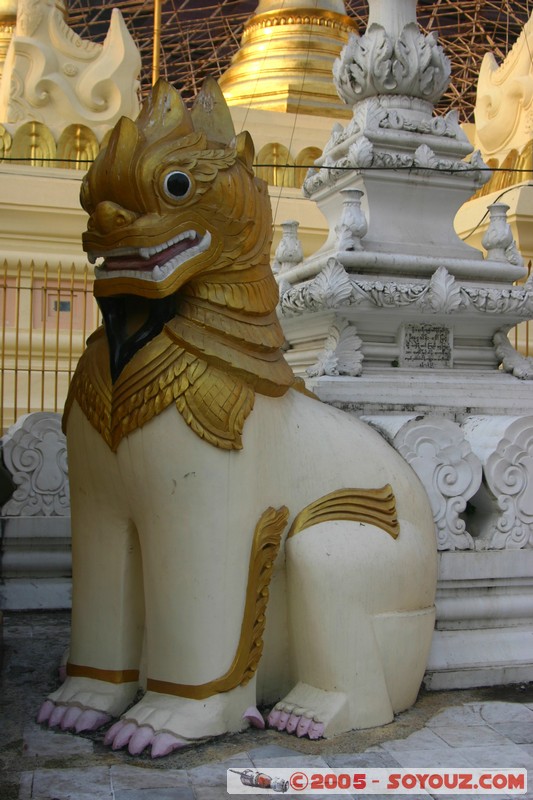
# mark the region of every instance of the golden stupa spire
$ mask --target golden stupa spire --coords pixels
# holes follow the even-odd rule
[[[245,25],[240,49],[234,57],[231,65],[218,81],[229,105],[238,105],[269,110],[320,115],[350,116],[351,111],[337,95],[332,76],[333,63],[346,43],[350,33],[357,30],[356,22],[346,15],[343,0],[260,0],[255,13]]]

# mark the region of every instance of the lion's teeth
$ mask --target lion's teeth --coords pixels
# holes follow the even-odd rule
[[[152,279],[157,281],[160,280],[164,277],[164,273],[159,265],[157,265],[152,271],[151,275]]]

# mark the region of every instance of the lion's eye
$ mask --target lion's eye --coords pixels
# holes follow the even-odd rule
[[[173,199],[182,199],[187,195],[191,187],[191,181],[187,174],[180,171],[172,171],[164,178],[164,188],[167,194]]]

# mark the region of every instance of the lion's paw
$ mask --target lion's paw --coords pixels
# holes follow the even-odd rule
[[[50,700],[46,700],[41,707],[37,716],[37,723],[42,724],[48,723],[49,728],[59,727],[63,730],[73,730],[77,733],[96,730],[109,722],[112,718],[110,714],[92,709],[77,706],[57,705]]]
[[[306,737],[310,739],[318,739],[324,736],[330,736],[348,728],[347,717],[348,703],[346,695],[342,693],[328,692],[321,690],[303,683],[298,683],[285,698],[274,706],[267,719],[269,726],[280,731],[285,731],[298,737]]]
[[[137,725],[134,721],[120,720],[109,729],[104,739],[104,744],[112,747],[113,751],[127,746],[130,755],[139,755],[147,748],[151,747],[151,758],[157,758],[167,755],[175,750],[193,743],[166,732],[157,732],[149,725]]]
[[[241,687],[226,693],[212,696],[203,700],[195,700],[147,691],[139,703],[128,710],[127,714],[110,728],[105,737],[104,743],[116,750],[127,746],[131,755],[138,755],[149,747],[153,758],[166,755],[174,750],[226,733],[242,730],[250,721],[250,716],[256,716],[246,701],[249,693]],[[256,724],[260,721],[255,719]]]
[[[71,730],[77,733],[96,730],[106,724],[114,717],[118,716],[132,701],[138,689],[137,683],[115,684],[92,679],[68,677],[62,686],[43,703],[37,715],[37,723],[46,724],[51,728],[59,727],[63,730]]]

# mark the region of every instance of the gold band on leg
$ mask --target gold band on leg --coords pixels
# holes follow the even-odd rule
[[[73,664],[68,662],[66,666],[66,670],[67,676],[74,677],[84,677],[116,684],[134,682],[138,682],[139,678],[139,670],[107,670],[86,666]]]

